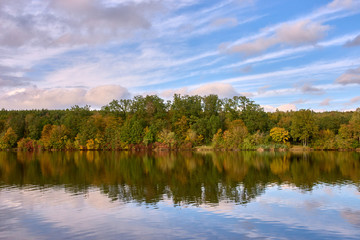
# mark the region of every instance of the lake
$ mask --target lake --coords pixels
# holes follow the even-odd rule
[[[246,238],[265,239],[360,239],[360,153],[352,152],[310,152],[306,153],[256,152],[210,152],[206,153],[186,152],[137,153],[123,152],[94,152],[0,152],[0,239],[201,239],[241,239]]]

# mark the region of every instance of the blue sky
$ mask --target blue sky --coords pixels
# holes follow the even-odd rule
[[[137,95],[156,94],[170,100],[174,93],[207,95],[216,94],[225,97],[244,95],[252,99],[267,111],[310,108],[316,111],[353,110],[360,106],[360,0],[321,0],[317,1],[259,0],[200,1],[142,0],[18,0],[10,1],[0,0],[0,81],[0,108],[13,109],[47,108],[52,109],[88,104],[95,108],[101,107],[113,99],[128,98]]]

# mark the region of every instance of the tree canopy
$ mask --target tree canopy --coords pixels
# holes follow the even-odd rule
[[[22,149],[33,150],[38,148],[45,149],[93,149],[114,150],[134,148],[140,149],[145,148],[151,149],[157,146],[172,148],[190,148],[195,146],[206,145],[227,149],[255,149],[259,147],[265,148],[272,144],[285,147],[291,144],[300,144],[321,149],[360,148],[360,109],[353,112],[331,112],[317,113],[305,109],[297,111],[267,113],[255,102],[243,96],[220,99],[217,95],[199,96],[192,96],[175,94],[172,101],[166,101],[155,95],[141,96],[136,96],[132,99],[122,99],[114,100],[99,110],[92,110],[90,106],[74,106],[65,110],[34,110],[14,111],[0,110],[0,149],[7,149],[17,147]]]

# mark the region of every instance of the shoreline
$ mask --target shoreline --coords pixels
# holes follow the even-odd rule
[[[293,147],[285,149],[286,148],[267,148],[267,149],[260,147],[256,149],[232,149],[218,148],[214,148],[210,146],[198,146],[200,147],[188,148],[172,148],[174,149],[166,148],[160,148],[150,149],[144,148],[122,149],[46,149],[24,150],[16,148],[10,149],[4,149],[0,151],[9,152],[70,152],[260,152],[258,153],[265,152],[360,152],[360,148],[352,149],[319,149],[308,147],[293,146]]]

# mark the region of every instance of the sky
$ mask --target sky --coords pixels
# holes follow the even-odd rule
[[[14,0],[0,0],[0,108],[11,109],[64,109],[76,105],[82,106],[87,104],[96,109],[107,104],[114,99],[129,98],[138,95],[157,95],[170,101],[175,93],[185,95],[202,95],[217,94],[222,98],[242,95],[248,97],[264,107],[265,111],[309,109],[316,111],[343,111],[354,110],[360,106],[360,0],[304,0],[300,1],[278,0],[225,0],[221,1],[199,0]]]

